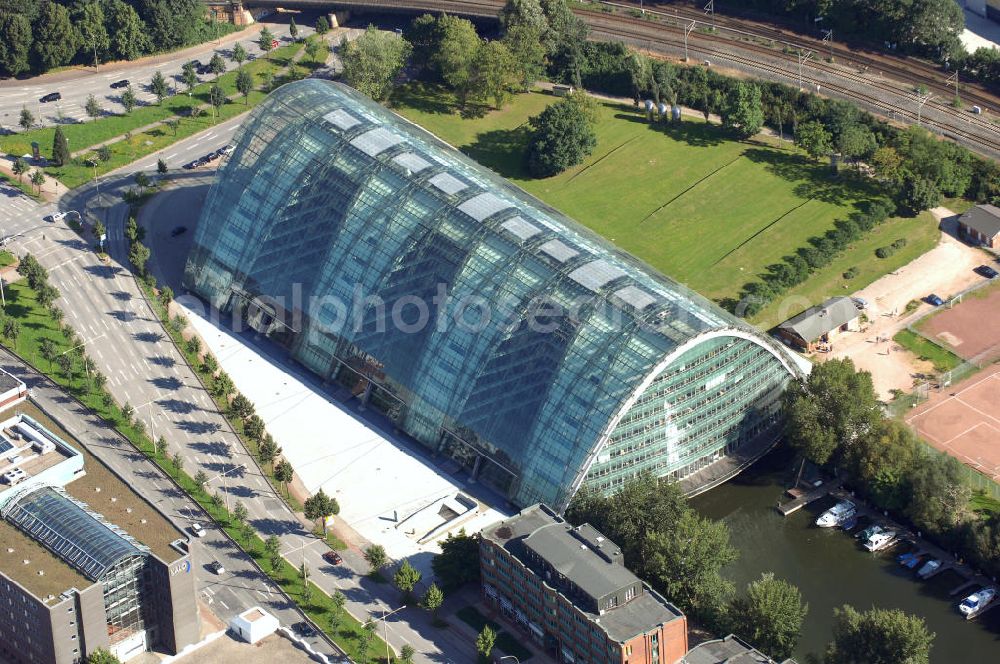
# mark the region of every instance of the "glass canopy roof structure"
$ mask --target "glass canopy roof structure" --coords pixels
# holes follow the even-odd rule
[[[99,581],[123,559],[145,556],[149,551],[120,529],[106,521],[99,515],[57,488],[40,486],[15,499],[5,507],[5,519],[33,538],[92,581]]]
[[[680,480],[747,443],[776,434],[780,388],[798,370],[778,345],[692,291],[662,275],[424,131],[343,85],[310,79],[282,86],[249,116],[204,206],[185,273],[185,286],[228,314],[287,345],[295,358],[326,379],[337,380],[390,415],[398,427],[437,452],[450,455],[521,506],[543,501],[561,509],[582,484],[609,491],[641,470]]]

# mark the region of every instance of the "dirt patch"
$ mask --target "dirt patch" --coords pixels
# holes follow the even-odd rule
[[[1000,353],[1000,286],[990,286],[987,293],[981,296],[969,294],[960,303],[929,318],[920,325],[921,330],[930,337],[939,339],[949,345],[953,351],[964,359],[981,359],[988,362]]]

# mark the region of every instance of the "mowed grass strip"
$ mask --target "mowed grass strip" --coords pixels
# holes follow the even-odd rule
[[[792,146],[762,139],[740,142],[728,139],[720,128],[686,116],[682,123],[650,123],[633,107],[608,101],[598,102],[597,149],[584,163],[557,176],[541,180],[529,178],[524,167],[524,149],[531,132],[527,121],[557,99],[539,91],[516,96],[502,111],[492,111],[480,117],[462,117],[455,108],[453,95],[433,86],[414,84],[397,89],[392,101],[393,109],[660,271],[717,301],[735,296],[770,265],[808,245],[809,238],[822,235],[865,202],[882,197],[871,182],[851,172],[832,173],[828,165],[811,160]],[[774,316],[779,310],[794,309],[789,316],[824,298],[861,288],[933,247],[938,237],[936,226],[926,213],[915,218],[892,218],[837,257],[834,262],[752,319],[769,326],[784,320]],[[908,246],[890,259],[875,259],[874,251],[888,236],[908,238]],[[840,275],[855,266],[858,275],[848,282]]]
[[[892,339],[922,360],[930,361],[934,366],[935,370],[943,373],[953,369],[962,363],[962,359],[947,349],[909,330],[905,329],[897,333]]]

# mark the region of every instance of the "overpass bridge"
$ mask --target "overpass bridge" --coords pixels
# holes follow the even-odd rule
[[[417,14],[428,12],[441,12],[473,18],[489,19],[496,18],[503,4],[502,0],[475,0],[469,1],[447,0],[202,0],[202,2],[219,15],[234,15],[244,9],[294,9],[340,11]]]

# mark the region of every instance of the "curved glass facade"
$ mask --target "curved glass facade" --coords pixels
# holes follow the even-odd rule
[[[772,434],[777,396],[794,369],[779,347],[696,294],[669,280],[412,124],[342,85],[307,79],[281,87],[251,114],[203,209],[185,273],[185,285],[217,307],[287,345],[295,358],[323,377],[338,380],[389,414],[400,428],[434,450],[452,456],[520,506],[542,501],[563,508],[583,482],[607,489],[642,469],[679,479],[749,440]]]

